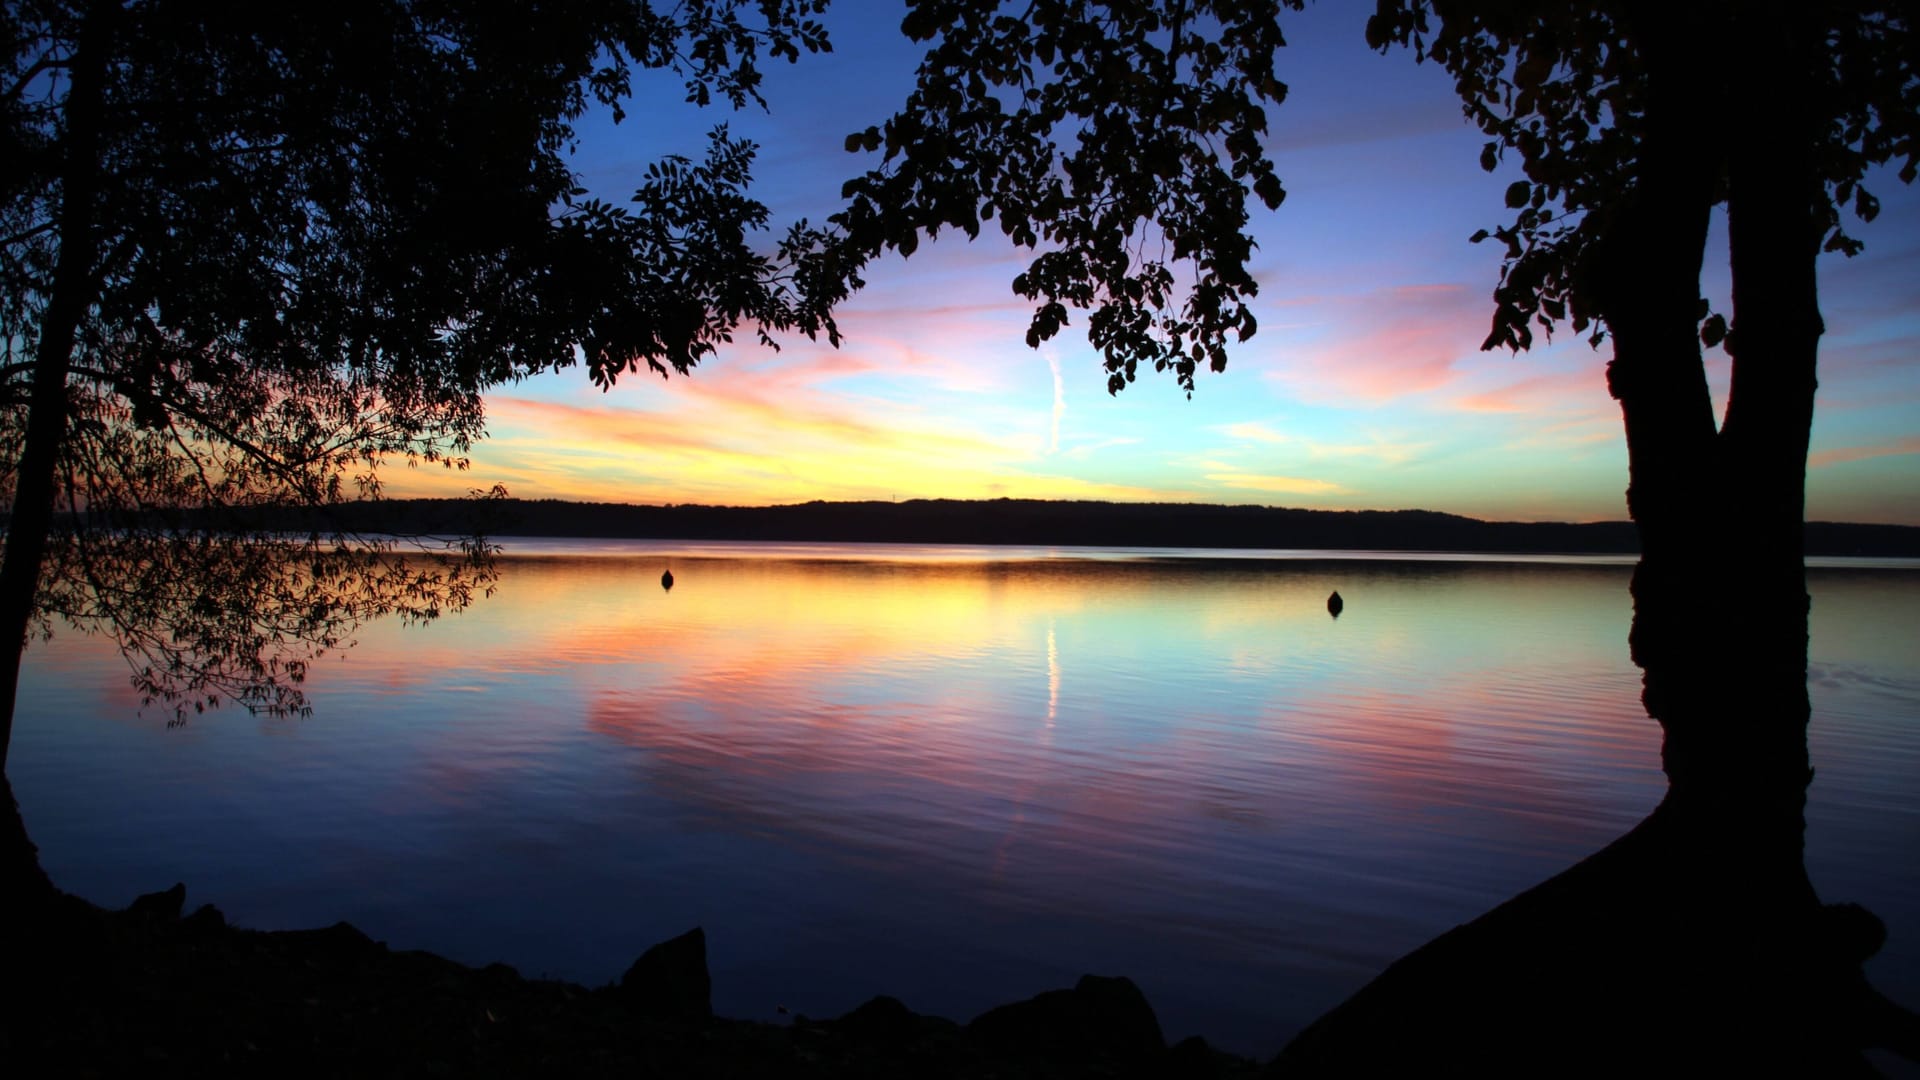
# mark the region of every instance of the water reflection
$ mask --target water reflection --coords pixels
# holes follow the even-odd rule
[[[1094,972],[1129,973],[1148,990],[1168,1030],[1266,1054],[1400,955],[1620,835],[1660,801],[1659,734],[1637,704],[1639,675],[1625,656],[1627,568],[1605,565],[910,558],[715,558],[677,550],[672,594],[658,588],[661,556],[509,559],[497,598],[423,631],[370,626],[358,648],[310,676],[322,714],[305,724],[214,718],[170,735],[135,717],[122,672],[95,642],[64,640],[34,651],[15,750],[17,792],[57,882],[111,902],[180,878],[248,925],[309,925],[346,917],[395,942],[592,982],[613,978],[639,948],[700,922],[708,928],[720,1012],[767,1017],[774,1003],[826,1016],[884,990],[919,1009],[959,1016]],[[1812,824],[1844,852],[1863,827],[1912,829],[1914,734],[1897,726],[1920,697],[1912,659],[1882,641],[1913,630],[1913,584],[1896,573],[1876,587],[1816,583],[1819,608],[1880,629],[1815,630],[1815,687],[1839,718],[1815,748],[1846,794],[1878,798]],[[1888,916],[1914,875],[1873,857],[1825,864],[1822,873],[1879,881],[1896,899],[1851,892]],[[1325,611],[1336,585],[1351,603],[1337,623]]]
[[[1047,634],[1048,694],[1046,721],[1047,730],[1051,731],[1057,718],[1061,677],[1056,636],[1056,627],[1050,619]]]
[[[1571,1067],[1598,1073],[1641,1071],[1825,1076],[1874,1074],[1864,1050],[1879,1049],[1920,1067],[1920,1018],[1870,984],[1862,967],[1886,943],[1886,923],[1857,903],[1822,904],[1804,858],[1806,791],[1813,776],[1808,749],[1808,599],[1803,571],[1790,562],[1765,575],[1724,556],[1710,564],[1670,557],[1644,559],[1634,573],[1633,657],[1644,673],[1642,701],[1663,732],[1662,761],[1670,786],[1657,808],[1629,832],[1576,864],[1407,954],[1291,1042],[1275,1065],[1287,1075],[1390,1074],[1433,1067],[1505,1074]]]

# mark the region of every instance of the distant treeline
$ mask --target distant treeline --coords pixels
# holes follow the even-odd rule
[[[1634,526],[1624,521],[1582,524],[1493,522],[1431,511],[1339,511],[1203,504],[1022,500],[913,500],[902,502],[817,502],[773,507],[654,506],[537,500],[474,501],[423,499],[354,503],[329,510],[323,522],[304,511],[279,511],[277,524],[303,531],[312,528],[391,533],[481,533],[502,536],[707,540],[1377,550],[1520,553],[1636,553]],[[1920,527],[1817,522],[1805,526],[1809,555],[1920,557]]]

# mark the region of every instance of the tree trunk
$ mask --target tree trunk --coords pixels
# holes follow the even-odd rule
[[[1810,108],[1813,90],[1808,42],[1818,42],[1800,7],[1775,1],[1740,5],[1735,20],[1732,95],[1740,106],[1730,125],[1728,208],[1734,315],[1728,350],[1735,360],[1723,439],[1727,442],[1729,488],[1736,494],[1743,527],[1765,539],[1748,549],[1766,561],[1751,568],[1757,573],[1795,572],[1802,558],[1806,460],[1813,414],[1818,341],[1824,329],[1818,306],[1816,268],[1823,224],[1816,210],[1826,200],[1812,154],[1818,131]]]
[[[83,24],[70,72],[72,80],[66,103],[58,233],[60,244],[52,291],[36,344],[27,427],[16,474],[15,494],[0,563],[0,777],[4,774],[13,725],[22,659],[30,626],[56,500],[56,471],[68,425],[68,373],[81,322],[94,299],[97,270],[97,201],[101,166],[99,132],[113,19],[118,15],[118,4],[100,3],[91,8]],[[8,784],[0,801],[0,832],[4,832],[5,890],[29,892],[47,885]]]
[[[1644,670],[1643,702],[1650,716],[1664,724],[1672,718],[1713,709],[1712,681],[1690,677],[1701,646],[1698,619],[1721,610],[1724,591],[1714,570],[1722,521],[1715,426],[1698,334],[1700,274],[1720,161],[1701,134],[1717,124],[1719,108],[1717,69],[1709,66],[1708,26],[1647,12],[1635,34],[1642,40],[1648,73],[1646,118],[1634,193],[1610,223],[1589,278],[1615,347],[1607,371],[1609,390],[1621,404],[1629,461],[1628,507],[1639,534],[1642,555],[1632,583],[1635,617],[1629,643],[1633,659]]]
[[[1735,360],[1726,418],[1720,434],[1716,485],[1723,493],[1712,563],[1719,610],[1697,678],[1716,687],[1718,708],[1685,719],[1685,738],[1700,745],[1685,757],[1729,803],[1729,813],[1770,814],[1801,824],[1809,770],[1804,743],[1811,710],[1806,688],[1808,607],[1803,557],[1805,474],[1812,419],[1818,341],[1822,331],[1815,272],[1819,235],[1814,201],[1823,197],[1813,159],[1812,80],[1801,7],[1774,0],[1737,5],[1724,38],[1729,59],[1726,176],[1733,308],[1728,350]],[[1749,852],[1757,867],[1789,858],[1797,869],[1803,857],[1797,841],[1791,851]]]
[[[1644,672],[1644,705],[1663,728],[1672,842],[1683,855],[1672,896],[1676,918],[1699,920],[1699,949],[1743,985],[1756,1022],[1841,1027],[1849,1022],[1834,1010],[1859,1007],[1859,997],[1835,988],[1846,967],[1804,864],[1804,804],[1811,772],[1807,750],[1808,601],[1803,567],[1804,485],[1820,324],[1814,274],[1813,198],[1820,194],[1813,163],[1808,59],[1797,50],[1793,11],[1777,2],[1736,5],[1698,50],[1653,51],[1655,64],[1693,66],[1672,83],[1694,82],[1707,108],[1680,109],[1652,127],[1692,146],[1649,137],[1643,149],[1647,185],[1699,163],[1717,141],[1725,156],[1707,160],[1706,177],[1725,176],[1732,265],[1734,385],[1721,431],[1701,423],[1692,385],[1701,372],[1696,300],[1675,285],[1658,297],[1658,342],[1618,336],[1618,352],[1684,372],[1685,392],[1662,404],[1621,395],[1635,485],[1652,473],[1663,479],[1629,504],[1644,544],[1634,583],[1633,656]],[[1646,335],[1657,314],[1608,313],[1609,325]],[[1714,195],[1689,173],[1687,197],[1703,216]],[[1698,264],[1688,232],[1689,273],[1696,293]],[[1687,423],[1677,431],[1660,420],[1677,409]],[[1689,305],[1684,343],[1677,324],[1683,298]],[[1654,98],[1649,112],[1685,94]],[[1717,54],[1710,69],[1699,56]]]
[[[1648,133],[1642,145],[1640,220],[1629,223],[1621,273],[1635,274],[1606,313],[1617,347],[1609,375],[1623,409],[1633,481],[1629,504],[1643,544],[1634,580],[1633,658],[1644,671],[1644,706],[1662,726],[1674,841],[1689,855],[1673,896],[1677,915],[1699,918],[1722,965],[1772,992],[1789,1011],[1807,1008],[1808,973],[1826,961],[1818,946],[1820,905],[1804,869],[1804,801],[1808,781],[1807,608],[1803,563],[1804,471],[1812,412],[1813,366],[1819,333],[1810,224],[1814,181],[1804,59],[1794,55],[1792,20],[1785,3],[1739,5],[1725,24],[1675,34],[1673,13],[1649,18],[1645,28],[1649,77]],[[1735,385],[1722,431],[1714,431],[1697,336],[1700,244],[1720,176],[1726,177],[1734,278]]]
[[[1806,692],[1808,598],[1803,570],[1806,464],[1813,416],[1818,342],[1824,328],[1818,305],[1816,265],[1823,224],[1815,209],[1825,200],[1812,152],[1817,131],[1810,105],[1814,92],[1810,43],[1817,43],[1802,6],[1774,1],[1740,5],[1733,20],[1731,96],[1740,106],[1729,120],[1728,212],[1734,317],[1728,347],[1734,359],[1726,421],[1721,436],[1730,514],[1729,561],[1739,580],[1737,646],[1756,677],[1740,681],[1746,699],[1776,732],[1762,736],[1784,743],[1802,741],[1810,713]]]

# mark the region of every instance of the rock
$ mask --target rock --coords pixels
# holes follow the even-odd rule
[[[384,946],[367,935],[358,928],[349,922],[342,920],[324,929],[311,932],[324,938],[332,948],[362,952],[384,951]]]
[[[1878,952],[1885,943],[1887,932],[1884,922],[1866,908],[1854,903],[1825,904],[1819,911],[1816,923],[1816,932],[1826,953],[1838,962],[1850,964],[1863,963]]]
[[[885,1038],[896,1037],[912,1028],[918,1016],[898,999],[887,995],[879,995],[832,1022],[843,1031],[863,1037]]]
[[[1234,1066],[1234,1059],[1215,1050],[1200,1036],[1196,1035],[1186,1038],[1169,1049],[1167,1056],[1165,1074],[1171,1080],[1202,1080],[1226,1074]]]
[[[994,1008],[974,1019],[967,1027],[968,1034],[1005,1052],[1074,1060],[1101,1059],[1141,1064],[1164,1053],[1165,1043],[1157,1018],[1142,992],[1128,978],[1085,975],[1072,990],[1047,991],[1025,1001]]]
[[[897,998],[879,995],[838,1018],[813,1023],[797,1016],[793,1023],[794,1045],[804,1055],[833,1065],[820,1075],[950,1078],[992,1074],[980,1066],[979,1044],[967,1038],[961,1026],[943,1017],[916,1014]]]
[[[943,1025],[943,1021],[919,1016],[897,998],[881,995],[873,998],[846,1014],[826,1024],[838,1033],[860,1041],[888,1044],[902,1043],[919,1038],[926,1027]]]
[[[167,890],[145,894],[136,898],[127,908],[129,914],[159,921],[171,922],[180,919],[186,893],[184,883],[177,883]]]
[[[634,1007],[650,1015],[696,1019],[712,1017],[710,977],[707,966],[703,928],[696,927],[686,933],[653,946],[640,956],[621,978],[618,992]]]
[[[349,922],[341,921],[328,927],[275,932],[275,938],[301,950],[304,955],[325,957],[334,962],[347,963],[364,963],[368,958],[387,952],[384,945],[372,939]]]
[[[216,936],[227,928],[227,924],[223,913],[212,904],[203,904],[181,922],[181,930],[194,937],[209,938]]]

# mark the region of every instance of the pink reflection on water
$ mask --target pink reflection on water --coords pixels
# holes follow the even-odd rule
[[[1422,666],[1422,683],[1360,686],[1355,673],[1289,668],[1283,659],[1307,646],[1268,615],[1269,656],[1236,656],[1245,672],[1215,671],[1211,688],[1240,679],[1223,706],[1148,687],[1135,695],[1076,694],[1072,645],[1063,646],[1055,605],[1126,622],[1125,589],[1105,580],[1100,598],[1070,597],[1062,606],[1019,597],[1061,590],[1060,581],[1009,575],[999,602],[1032,615],[1045,654],[1031,665],[1029,692],[996,680],[920,670],[915,656],[991,654],[991,619],[949,619],[934,637],[817,631],[762,641],[750,627],[718,656],[663,646],[673,659],[659,681],[598,687],[587,704],[588,729],[639,751],[644,782],[728,831],[786,837],[850,860],[948,873],[987,893],[1013,878],[1025,883],[1021,904],[1053,883],[1236,873],[1236,868],[1209,863],[1210,853],[1249,842],[1271,849],[1254,857],[1284,875],[1288,858],[1334,859],[1355,840],[1398,856],[1418,837],[1483,830],[1525,836],[1528,849],[1555,851],[1604,838],[1608,825],[1594,823],[1591,777],[1621,769],[1644,789],[1645,807],[1658,797],[1657,736],[1637,710],[1630,670],[1571,676],[1593,684],[1571,705],[1522,663],[1489,662],[1451,675]],[[1137,583],[1157,622],[1195,620],[1239,637],[1247,619],[1214,603],[1231,589],[1170,610],[1163,590]],[[968,588],[973,575],[915,574],[909,594],[940,611],[985,610],[927,599],[942,588]],[[1365,647],[1373,655],[1418,652],[1420,647],[1389,633]],[[1320,582],[1297,587],[1318,598]]]
[[[660,548],[636,557],[513,559],[496,598],[426,628],[365,627],[359,647],[314,669],[315,719],[289,724],[223,713],[168,732],[158,716],[136,719],[124,668],[105,643],[72,635],[31,653],[15,780],[52,864],[114,903],[178,877],[256,926],[367,917],[376,935],[594,981],[618,976],[606,942],[637,949],[696,920],[710,925],[722,1010],[741,1014],[799,983],[831,982],[804,1009],[827,1016],[879,991],[956,1016],[1100,969],[1137,976],[1170,1028],[1257,1049],[1339,1000],[1395,957],[1586,855],[1634,824],[1660,797],[1659,732],[1640,712],[1638,676],[1627,658],[1627,567],[1524,564],[1081,560],[981,559],[905,550],[868,562],[842,545],[762,559]],[[1810,805],[1810,864],[1823,891],[1911,911],[1912,875],[1888,868],[1882,841],[1911,821],[1912,584],[1907,577],[1816,581],[1814,650],[1819,776]],[[675,590],[658,589],[661,555],[674,556]],[[1335,623],[1323,603],[1337,586],[1349,607]]]

